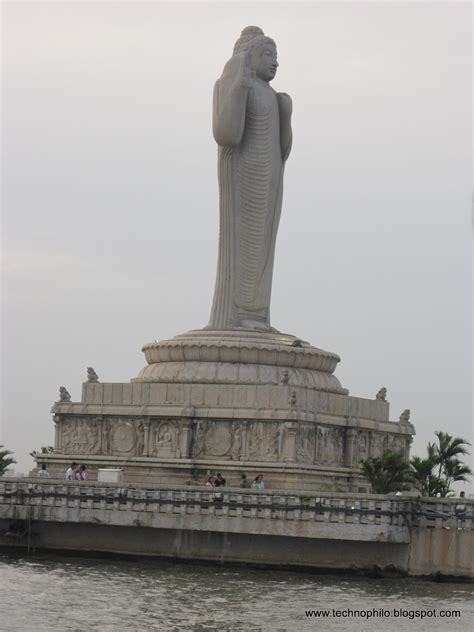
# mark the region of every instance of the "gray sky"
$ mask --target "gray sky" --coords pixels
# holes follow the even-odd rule
[[[3,249],[6,255],[3,283],[3,443],[16,452],[19,472],[31,468],[30,450],[54,442],[50,409],[62,384],[79,400],[86,366],[94,366],[102,381],[129,381],[145,365],[141,344],[204,326],[208,321],[216,268],[218,224],[217,151],[210,131],[212,88],[243,26],[257,24],[278,43],[280,67],[272,86],[294,98],[294,146],[286,170],[282,219],[278,238],[272,300],[272,325],[342,356],[336,374],[352,395],[372,398],[381,386],[387,386],[393,421],[408,407],[417,430],[412,454],[421,454],[437,428],[471,438],[471,262],[470,7],[469,3],[324,3],[286,4],[32,3],[3,3]]]

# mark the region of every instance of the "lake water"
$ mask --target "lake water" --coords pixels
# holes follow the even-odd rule
[[[271,570],[178,563],[160,560],[119,560],[43,555],[27,557],[0,555],[0,630],[11,632],[44,632],[69,631],[86,632],[211,631],[222,632],[293,631],[394,631],[467,632],[472,622],[474,585],[465,583],[438,583],[414,579],[385,579]],[[311,610],[327,610],[330,617],[307,617],[305,612]]]

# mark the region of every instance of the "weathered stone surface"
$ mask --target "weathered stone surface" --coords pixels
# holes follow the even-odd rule
[[[270,300],[276,237],[281,213],[284,164],[290,152],[292,139],[291,124],[292,102],[287,94],[275,92],[268,83],[274,78],[278,65],[275,41],[267,38],[259,27],[247,27],[235,45],[233,54],[215,85],[213,104],[213,133],[218,146],[220,210],[219,255],[214,299],[209,326],[213,329],[241,328],[270,331]]]
[[[455,509],[459,499],[415,498],[411,496],[383,496],[358,494],[290,493],[280,490],[274,492],[221,488],[219,502],[215,502],[213,491],[204,487],[146,486],[75,481],[2,478],[0,482],[0,545],[7,546],[95,551],[201,559],[329,568],[374,572],[374,568],[414,575],[443,575],[472,579],[474,575],[472,557],[465,553],[474,550],[474,501],[465,499],[466,510],[461,519]],[[13,524],[16,528],[12,539]]]
[[[217,281],[209,326],[165,340],[148,343],[143,348],[147,364],[130,384],[99,383],[97,374],[90,366],[80,402],[71,402],[69,393],[62,386],[60,400],[53,408],[56,431],[55,453],[49,460],[59,468],[71,460],[84,462],[93,469],[104,464],[124,465],[127,480],[136,482],[157,481],[172,483],[203,479],[209,471],[221,469],[229,480],[238,479],[243,470],[251,476],[263,472],[268,485],[303,489],[333,488],[337,484],[351,490],[367,489],[368,483],[360,477],[360,459],[381,455],[384,449],[403,449],[407,459],[413,428],[406,409],[398,422],[390,421],[385,386],[370,400],[351,396],[333,373],[340,359],[337,354],[320,349],[295,336],[278,332],[270,326],[270,300],[275,244],[282,202],[283,167],[291,149],[291,100],[288,95],[275,93],[268,83],[276,73],[276,46],[258,27],[245,28],[214,90],[213,131],[219,147],[220,233]]]

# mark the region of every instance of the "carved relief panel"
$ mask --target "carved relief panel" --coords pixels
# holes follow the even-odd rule
[[[204,441],[205,452],[206,456],[212,457],[231,458],[229,453],[232,447],[233,439],[230,422],[210,421],[207,426]]]
[[[371,437],[371,441],[370,456],[373,457],[381,457],[383,453],[389,446],[388,439],[388,435],[380,433],[372,433]]]
[[[301,424],[296,437],[296,451],[297,461],[299,462],[311,464],[315,462],[316,434],[316,428],[314,425],[306,424]]]
[[[317,439],[316,464],[334,465],[335,466],[343,464],[344,446],[344,430],[337,428],[319,427],[317,433]]]
[[[134,424],[128,421],[118,421],[107,424],[108,436],[108,442],[110,454],[125,455],[137,455],[137,430]]]
[[[60,451],[66,454],[76,454],[81,455],[94,454],[98,454],[100,450],[100,425],[95,419],[79,418],[65,418],[60,423]]]
[[[113,417],[111,418],[103,418],[102,423],[102,444],[103,448],[101,453],[105,454],[121,456],[140,456],[143,451],[143,438],[144,432],[142,419],[130,419]]]
[[[179,458],[179,431],[175,421],[169,420],[166,420],[153,424],[153,429],[151,441],[151,454],[161,458]]]
[[[206,430],[206,424],[208,423],[202,420],[197,420],[193,427],[192,446],[191,450],[191,454],[193,458],[204,458],[204,438]]]
[[[281,424],[274,422],[253,422],[249,424],[248,433],[248,459],[260,461],[280,461],[282,433]]]
[[[387,444],[389,449],[395,452],[402,450],[405,457],[408,453],[407,448],[407,441],[405,437],[397,435],[389,435]]]
[[[232,434],[231,457],[232,460],[237,461],[243,459],[245,455],[244,445],[245,429],[245,423],[238,421],[233,421],[231,429]]]
[[[370,436],[368,432],[360,432],[358,439],[358,453],[357,466],[361,460],[367,459],[369,457],[370,445]]]
[[[247,422],[243,421],[219,421],[197,420],[193,429],[192,454],[193,458],[212,458],[227,459],[238,461],[245,458],[245,449],[247,429]]]

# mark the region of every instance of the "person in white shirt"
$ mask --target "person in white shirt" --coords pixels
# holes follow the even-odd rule
[[[75,480],[75,470],[77,466],[77,465],[75,462],[71,463],[71,464],[66,471],[66,480]]]
[[[265,488],[265,484],[263,480],[263,474],[262,476],[261,474],[256,476],[254,481],[252,484],[252,489],[262,490]]]
[[[38,473],[38,477],[43,478],[48,478],[50,477],[49,472],[48,472],[46,463],[41,464],[41,468]]]

